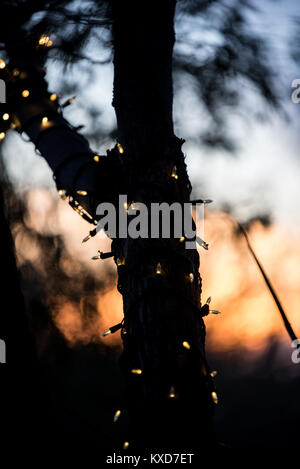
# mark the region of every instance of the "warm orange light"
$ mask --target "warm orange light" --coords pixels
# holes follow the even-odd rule
[[[182,343],[183,347],[187,349],[188,350],[190,350],[191,347],[188,341],[183,341]]]
[[[177,180],[178,178],[178,173],[177,168],[175,165],[172,170],[171,177]]]
[[[8,120],[10,116],[9,115],[8,113],[4,113],[2,117],[2,119],[6,121],[7,120]]]
[[[222,317],[211,314],[205,317],[208,350],[218,349],[220,353],[228,351],[243,354],[243,347],[251,351],[246,357],[252,357],[268,349],[268,341],[273,338],[282,341],[283,346],[289,347],[289,341],[273,300],[265,286],[261,275],[249,254],[244,240],[233,235],[233,226],[223,214],[207,212],[205,222],[205,237],[213,246],[210,252],[203,251],[201,258],[201,274],[204,279],[202,297],[203,304],[209,295],[213,295],[212,307],[222,311]],[[300,317],[298,313],[300,304],[300,235],[296,232],[292,233],[275,224],[266,229],[259,224],[254,224],[249,232],[249,236],[257,254],[264,266],[287,312],[296,332],[300,332]],[[123,317],[122,295],[115,288],[105,293],[101,291],[97,297],[97,313],[88,328],[78,313],[78,304],[69,304],[66,298],[58,304],[58,300],[54,297],[53,317],[56,325],[70,344],[88,343],[102,340],[102,333],[113,325],[121,322]],[[112,259],[96,263],[89,261],[99,248],[103,251],[110,250],[109,240],[93,238],[84,246],[85,252],[77,251],[78,241],[86,235],[86,223],[65,205],[59,202],[57,206],[58,216],[61,220],[68,249],[81,260],[92,275],[103,275],[104,282],[109,271],[114,267]],[[19,236],[17,243],[20,259],[26,259],[31,251]],[[47,224],[39,214],[34,216],[40,233],[47,228]],[[121,339],[118,334],[111,334],[106,337],[108,344],[120,345]],[[181,352],[188,354],[183,348],[182,342],[186,336],[178,343]],[[40,207],[40,193],[35,198]],[[31,253],[37,249],[32,242]],[[143,376],[131,376],[139,381]],[[156,263],[153,264],[153,275],[155,275]],[[193,342],[187,337],[193,350]],[[165,391],[167,400],[169,388]],[[29,208],[32,213],[32,202]],[[68,269],[73,269],[71,264]]]
[[[44,34],[40,37],[39,41],[39,45],[47,47],[51,47],[53,43],[53,42],[48,35]]]
[[[119,418],[121,414],[121,410],[117,410],[114,416],[113,421],[116,422]]]
[[[142,374],[142,370],[140,369],[132,369],[131,372],[132,374],[141,375]]]
[[[83,190],[78,190],[76,191],[78,195],[85,196],[88,194],[87,191]]]
[[[27,98],[28,97],[30,93],[29,90],[23,90],[22,92],[22,96],[25,98]]]
[[[121,144],[119,143],[117,143],[117,147],[120,154],[123,154],[124,152],[124,150]]]

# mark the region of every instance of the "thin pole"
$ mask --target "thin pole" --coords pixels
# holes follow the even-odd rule
[[[270,292],[275,302],[283,321],[286,330],[290,337],[292,341],[297,340],[297,338],[292,326],[291,325],[284,310],[280,301],[274,289],[271,284],[269,279],[265,271],[257,257],[250,243],[247,233],[245,229],[238,221],[234,219],[245,239],[249,250],[253,257],[261,273]]]

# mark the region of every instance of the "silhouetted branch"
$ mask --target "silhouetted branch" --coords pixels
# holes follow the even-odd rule
[[[293,341],[297,339],[297,337],[289,321],[281,303],[267,275],[261,263],[257,257],[252,247],[250,242],[246,231],[242,224],[240,223],[234,218],[230,216],[230,219],[238,226],[239,230],[245,239],[247,244],[247,246],[258,267],[271,294],[275,302],[279,312],[282,318],[285,328],[291,339]]]

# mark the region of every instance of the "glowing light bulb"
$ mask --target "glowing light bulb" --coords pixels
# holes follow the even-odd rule
[[[172,170],[171,177],[172,177],[177,180],[178,178],[178,171],[176,166],[174,166]]]
[[[8,120],[10,116],[9,115],[8,113],[4,113],[2,117],[2,119],[6,121],[7,120]]]
[[[140,369],[131,369],[131,373],[133,374],[140,375],[142,374],[142,370]]]
[[[114,333],[122,328],[123,323],[121,323],[123,322],[119,323],[111,327],[106,331],[102,334],[102,337],[106,337],[106,336]]]
[[[82,243],[84,243],[88,241],[92,236],[93,235],[89,234],[82,240]]]
[[[210,375],[213,379],[217,374],[217,371],[212,371],[210,374]]]
[[[200,245],[198,246],[205,248],[203,249],[208,250],[209,246],[209,244],[207,243],[198,236],[196,236],[196,242]]]
[[[27,98],[28,97],[30,93],[29,90],[23,90],[22,92],[22,96],[25,98]]]
[[[127,441],[125,441],[123,445],[123,449],[127,449],[129,446],[129,442]]]
[[[188,350],[190,350],[191,346],[190,346],[189,342],[185,341],[182,342],[183,347],[187,349]]]
[[[193,273],[189,273],[189,281],[192,283],[194,280],[194,274]]]
[[[99,162],[100,160],[100,159],[99,155],[95,155],[94,154],[93,159],[95,162]]]
[[[92,257],[92,260],[96,260],[101,259],[101,253],[102,252],[98,251],[98,254]]]
[[[123,154],[124,152],[124,150],[121,144],[119,143],[117,143],[117,147],[120,154]]]
[[[121,410],[117,410],[115,413],[113,420],[114,423],[118,420],[121,414]]]
[[[74,96],[70,98],[65,101],[61,106],[63,108],[64,108],[70,105],[75,101],[76,97],[77,96]]]
[[[6,64],[4,60],[0,59],[0,69],[4,69],[6,66]]]
[[[179,238],[179,242],[181,243],[185,241],[185,237],[183,236]]]
[[[4,139],[6,135],[6,133],[4,132],[0,132],[0,141]]]
[[[66,190],[62,189],[59,189],[58,192],[59,196],[63,199],[67,198],[66,197]]]
[[[82,243],[83,243],[87,242],[90,238],[94,237],[97,233],[97,228],[96,228],[91,231],[89,233],[82,241]]]
[[[46,116],[42,118],[42,123],[43,125],[47,125],[48,121],[48,116],[47,118]]]
[[[215,404],[218,404],[218,397],[216,392],[214,390],[211,394],[212,399]]]
[[[176,396],[175,392],[175,388],[172,386],[171,386],[168,397],[171,398],[175,398]]]
[[[17,69],[14,69],[13,72],[12,71],[14,77],[18,76],[20,73],[21,72]]]
[[[133,200],[133,202],[131,202],[130,206],[129,206],[131,210],[138,210],[139,208],[139,206],[137,202],[136,204]]]
[[[44,45],[45,41],[47,36],[43,35],[42,35],[39,40],[39,45]]]
[[[83,190],[78,190],[76,191],[78,195],[86,196],[88,194],[87,191]]]
[[[40,37],[39,41],[39,45],[47,47],[51,47],[53,43],[53,42],[48,35],[44,34]]]
[[[158,263],[156,267],[156,274],[160,275],[161,273],[162,275],[162,268],[160,263]]]
[[[82,211],[77,207],[73,207],[74,211],[80,215],[81,216],[83,216],[83,211]]]
[[[49,98],[51,102],[52,100],[52,102],[56,101],[57,97],[56,93],[52,93]]]

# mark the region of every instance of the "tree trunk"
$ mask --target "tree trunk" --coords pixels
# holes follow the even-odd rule
[[[7,190],[7,185],[3,181],[3,172],[0,187],[0,241],[2,250],[1,259],[2,277],[0,286],[1,298],[0,331],[0,339],[6,343],[6,363],[0,363],[0,395],[1,417],[0,437],[2,450],[7,449],[28,449],[33,440],[38,447],[45,444],[53,429],[51,417],[50,400],[38,361],[35,340],[29,325],[25,309],[24,299],[21,291],[19,275],[16,265],[13,242],[5,214],[3,188]]]
[[[205,327],[200,311],[201,279],[199,275],[199,257],[196,250],[186,250],[178,239],[130,239],[113,241],[113,248],[119,257],[124,257],[126,263],[118,267],[119,278],[118,287],[123,296],[124,306],[124,326],[123,333],[124,351],[121,363],[128,377],[129,389],[127,406],[131,425],[128,440],[134,448],[203,448],[213,444],[212,415],[214,405],[212,399],[213,385],[205,357]],[[172,56],[174,41],[174,0],[154,1],[143,3],[133,0],[125,2],[114,0],[113,5],[114,70],[114,93],[113,104],[116,110],[119,140],[124,149],[124,158],[131,169],[131,183],[128,201],[143,202],[148,206],[152,202],[188,202],[191,189],[181,148],[183,142],[174,135],[172,113]],[[178,179],[170,176],[175,165],[178,172]],[[161,266],[161,274],[155,273],[158,262]],[[142,370],[141,374],[131,373],[135,369]],[[182,342],[188,342],[190,349],[184,347]],[[194,279],[191,284],[189,276],[192,272]]]

